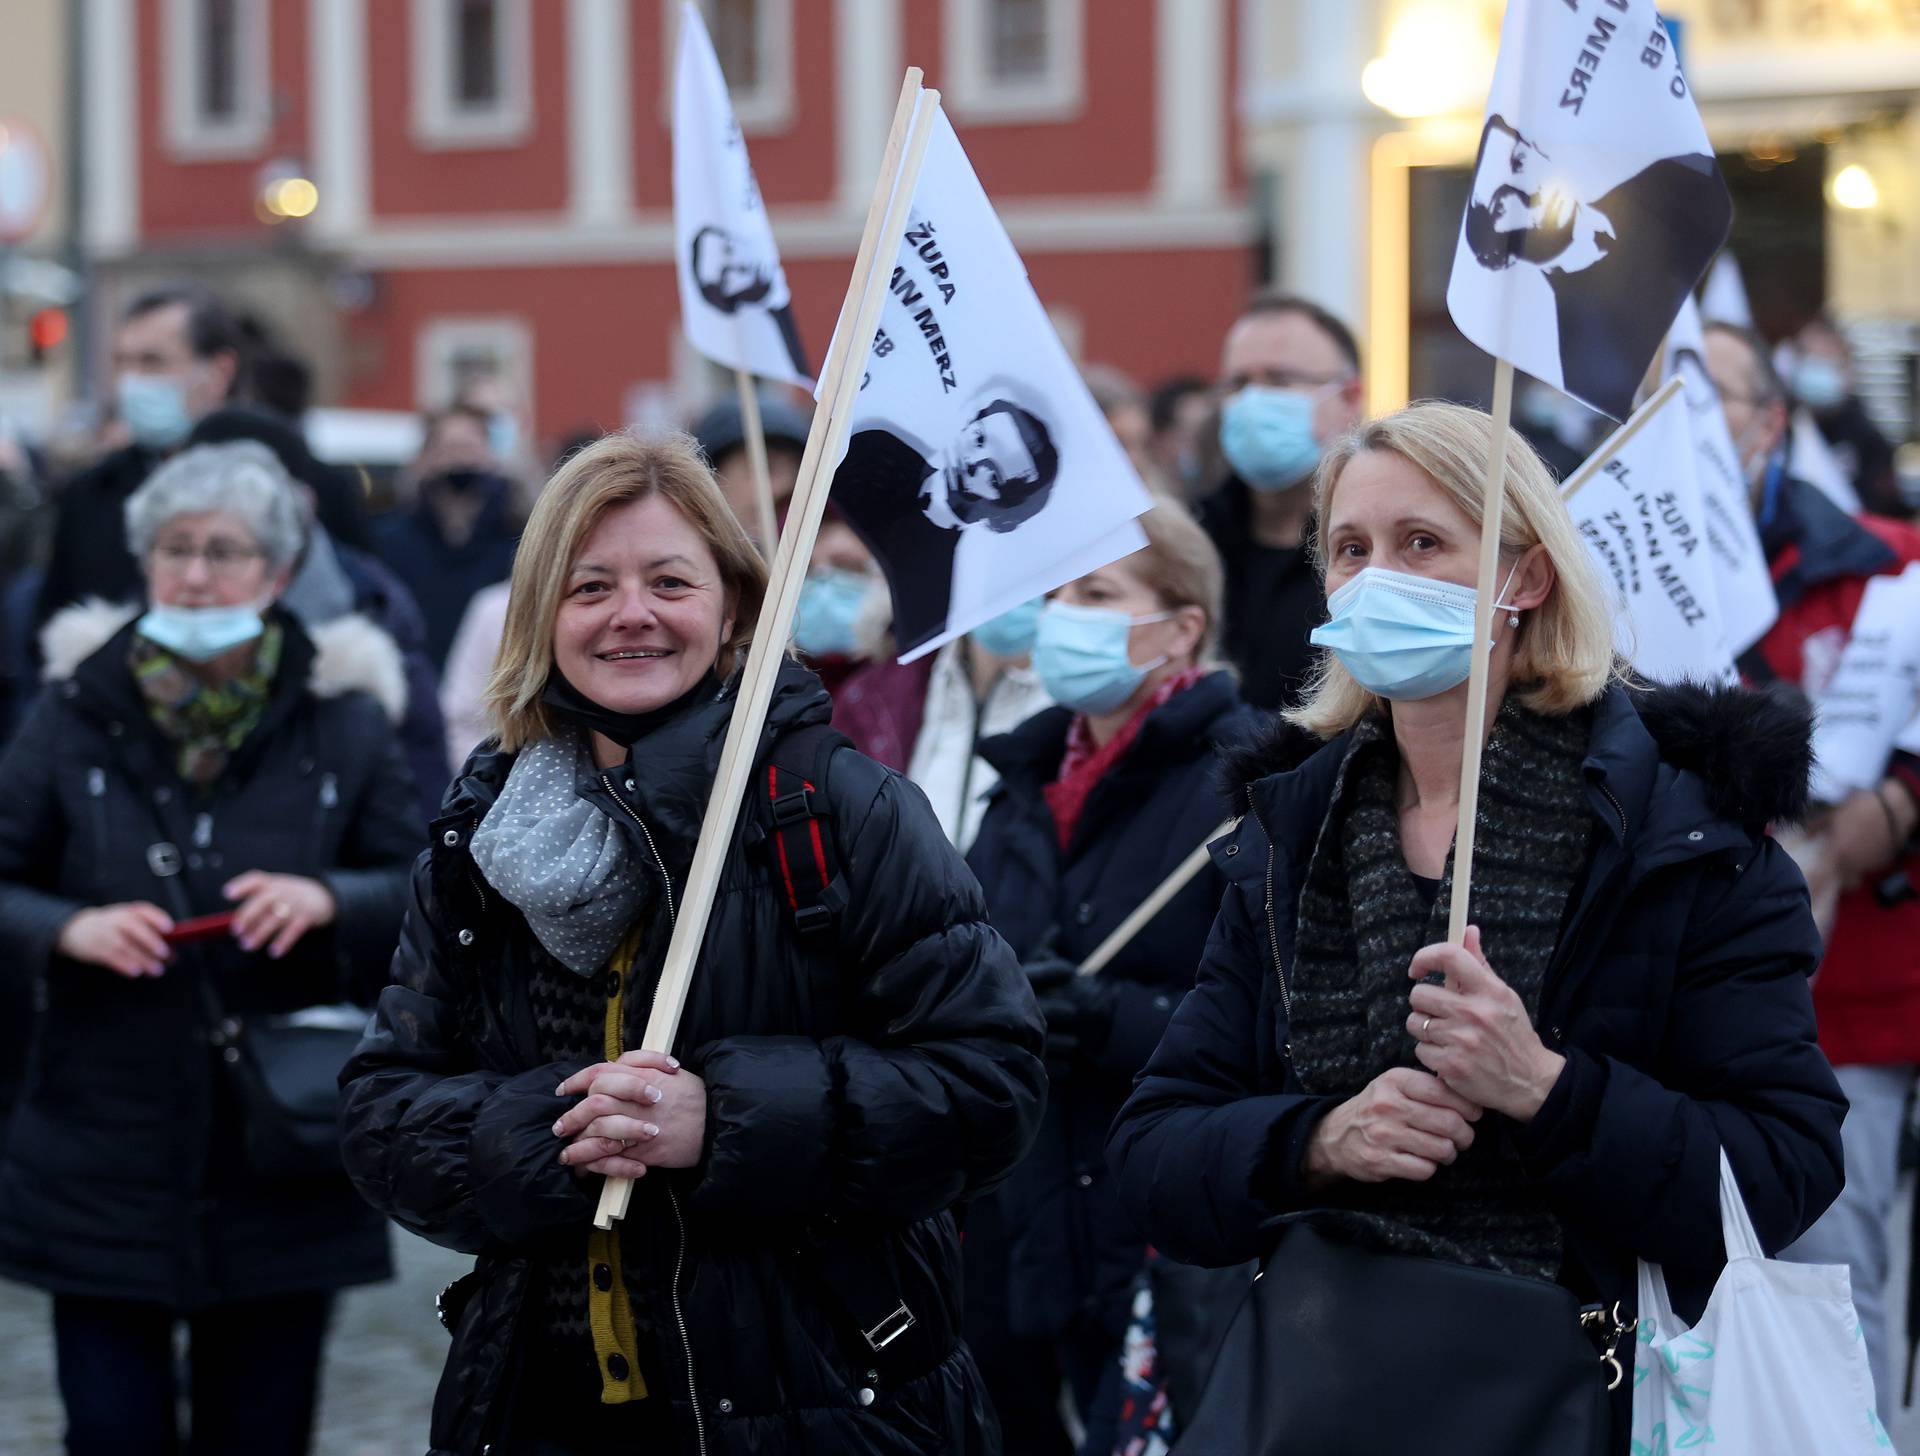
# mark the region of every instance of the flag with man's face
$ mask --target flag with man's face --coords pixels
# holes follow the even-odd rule
[[[691,344],[716,364],[811,389],[813,381],[792,315],[789,290],[743,137],[732,110],[724,76],[697,6],[683,0],[675,78],[672,137],[676,261],[684,327]]]
[[[1668,327],[1728,235],[1732,204],[1666,29],[1651,0],[1508,0],[1496,71],[1448,291],[1449,312],[1472,343],[1613,418],[1625,420]]]
[[[864,540],[888,578],[894,607],[893,637],[902,661],[921,656],[987,620],[1145,546],[1137,518],[1153,503],[1061,343],[949,122],[937,114],[902,243],[891,263],[879,329],[869,348],[848,361],[863,374],[844,454],[835,471],[829,501]]]

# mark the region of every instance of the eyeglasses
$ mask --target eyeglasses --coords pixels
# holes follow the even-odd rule
[[[175,576],[185,574],[196,559],[205,561],[210,576],[229,579],[242,574],[250,564],[263,556],[264,552],[257,547],[229,541],[215,540],[202,547],[187,542],[173,541],[157,543],[153,550],[153,559],[156,566]]]

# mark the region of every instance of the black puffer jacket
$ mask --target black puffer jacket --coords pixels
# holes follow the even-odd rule
[[[0,765],[0,966],[8,976],[43,977],[45,1001],[0,1165],[0,1272],[58,1293],[161,1303],[180,1309],[362,1283],[388,1274],[387,1230],[342,1177],[263,1182],[244,1166],[237,1106],[209,1035],[197,979],[210,969],[228,1013],[245,1014],[372,998],[400,927],[409,866],[423,840],[412,785],[387,714],[370,694],[398,679],[397,652],[356,618],[307,636],[285,613],[281,668],[262,721],[205,796],[180,780],[127,667],[128,611],[77,607],[49,625],[51,683]],[[242,952],[230,937],[180,949],[162,977],[131,979],[54,954],[59,929],[80,908],[144,899],[177,914],[170,878],[197,915],[231,909],[220,888],[237,873],[256,868],[324,879],[337,899],[336,924],[306,936],[282,962]]]
[[[1058,774],[1073,713],[1054,707],[982,745],[982,755],[1002,774],[968,860],[984,888],[993,922],[1024,959],[1046,949],[1078,964],[1234,811],[1216,782],[1216,752],[1252,736],[1261,715],[1243,705],[1231,674],[1219,672],[1202,679],[1151,712],[1132,746],[1092,791],[1065,853],[1042,791]],[[1192,981],[1226,881],[1209,866],[1142,931],[1101,974],[1113,988],[1113,1029],[1097,1056],[1056,1076],[1036,1146],[996,1195],[1008,1241],[1007,1312],[1016,1335],[1052,1338],[1079,1324],[1117,1340],[1124,1334],[1132,1283],[1144,1262],[1145,1240],[1115,1198],[1102,1153],[1107,1129]]]
[[[622,1234],[623,1262],[653,1317],[658,1368],[686,1452],[990,1453],[998,1432],[958,1333],[958,1245],[951,1207],[1001,1178],[1029,1144],[1043,1097],[1040,1020],[1011,952],[987,923],[978,889],[920,794],[908,782],[849,749],[834,755],[824,797],[842,873],[829,897],[841,906],[832,936],[801,942],[771,860],[761,812],[743,813],[676,1040],[675,1054],[707,1083],[709,1113],[703,1166],[640,1180]],[[477,1456],[509,1428],[519,1387],[530,1271],[545,1241],[585,1229],[598,1191],[557,1162],[555,1086],[577,1066],[542,1061],[526,990],[539,947],[523,917],[483,884],[467,848],[512,765],[509,755],[481,749],[455,784],[414,877],[414,904],[369,1036],[346,1070],[349,1168],[367,1198],[411,1230],[480,1258],[455,1300],[454,1337],[433,1418],[433,1450]],[[686,713],[645,737],[594,800],[629,832],[642,862],[662,866],[677,896],[691,860],[726,714]],[[851,1332],[848,1305],[905,1302],[919,1323],[909,1343],[879,1359]],[[787,665],[769,719],[768,738],[829,717],[830,701],[809,672]],[[642,960],[657,968],[671,930],[665,914],[652,921]]]
[[[1571,906],[1542,991],[1537,1021],[1546,1044],[1567,1057],[1566,1072],[1531,1125],[1497,1127],[1505,1153],[1544,1188],[1566,1234],[1565,1282],[1584,1297],[1636,1304],[1636,1258],[1662,1264],[1681,1315],[1695,1319],[1724,1263],[1719,1206],[1719,1152],[1727,1152],[1763,1246],[1775,1252],[1802,1233],[1835,1198],[1843,1181],[1839,1130],[1846,1103],[1816,1042],[1808,981],[1820,951],[1801,875],[1763,826],[1805,811],[1809,715],[1793,698],[1684,686],[1635,693],[1616,686],[1599,702],[1584,771],[1596,825],[1594,858]],[[1314,1205],[1299,1172],[1308,1137],[1338,1099],[1305,1094],[1286,1060],[1288,1028],[1279,982],[1292,960],[1300,880],[1323,822],[1346,742],[1337,739],[1301,764],[1288,744],[1277,757],[1244,761],[1251,813],[1214,856],[1230,883],[1193,992],[1187,997],[1114,1127],[1108,1150],[1125,1200],[1160,1249],[1179,1260],[1216,1267],[1260,1255],[1271,1219]],[[1617,1392],[1623,1416],[1631,1381]]]

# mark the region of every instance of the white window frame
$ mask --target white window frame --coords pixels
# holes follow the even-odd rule
[[[411,0],[411,131],[416,144],[427,149],[493,148],[522,142],[531,134],[533,122],[531,0],[499,0],[502,84],[499,102],[480,110],[460,105],[453,92],[453,30],[449,0]]]
[[[791,127],[795,116],[793,0],[759,0],[759,52],[762,59],[761,85],[748,90],[729,88],[736,121],[747,136],[780,133]],[[670,78],[677,54],[679,7],[675,2],[660,5],[662,17],[662,54],[667,74]],[[671,82],[661,87],[661,115],[671,123]],[[712,23],[711,5],[705,0],[694,0],[711,31]]]
[[[534,331],[527,318],[517,315],[468,315],[431,317],[420,326],[415,343],[415,397],[425,409],[442,409],[454,399],[453,364],[462,354],[491,352],[500,362],[500,369],[522,420],[534,420]]]
[[[988,7],[992,0],[946,0],[944,11],[945,77],[941,95],[955,118],[977,125],[1068,121],[1082,113],[1085,99],[1085,0],[1045,0],[1052,46],[1044,73],[1037,78],[1014,82],[995,80],[989,72]]]
[[[200,112],[201,55],[196,41],[201,0],[165,0],[162,49],[165,96],[165,135],[168,152],[183,160],[225,160],[256,155],[264,149],[271,133],[271,103],[269,91],[269,6],[256,0],[244,0],[234,9],[240,30],[237,40],[236,114],[228,119],[210,119]]]

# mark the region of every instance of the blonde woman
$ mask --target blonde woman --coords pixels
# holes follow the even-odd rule
[[[1000,1178],[1029,1141],[1041,1100],[1040,1022],[1013,955],[986,922],[979,891],[920,795],[891,772],[822,736],[831,705],[811,673],[785,665],[769,717],[753,802],[741,815],[672,1057],[630,1050],[641,1041],[766,582],[764,567],[690,440],[610,436],[574,455],[541,493],[516,558],[503,643],[486,695],[497,736],[465,765],[415,872],[413,905],[372,1030],[348,1069],[347,1164],[365,1196],[408,1228],[480,1258],[442,1303],[454,1339],[433,1420],[433,1450],[458,1453],[989,1452],[998,1440],[971,1356],[959,1338],[955,1202]],[[637,1178],[631,1214],[609,1235],[590,1227],[603,1176]],[[817,745],[810,775],[781,762],[797,739]],[[806,870],[828,869],[825,891],[809,894]]]
[[[1427,1437],[1453,1431],[1477,1453],[1626,1451],[1625,1380],[1607,1403],[1597,1351],[1570,1333],[1583,1303],[1632,1317],[1637,1258],[1662,1264],[1685,1315],[1696,1316],[1720,1269],[1719,1158],[1724,1149],[1767,1247],[1790,1243],[1837,1194],[1843,1101],[1816,1044],[1807,980],[1820,952],[1800,876],[1764,830],[1805,803],[1808,723],[1803,711],[1766,697],[1699,687],[1647,688],[1620,680],[1602,591],[1544,467],[1518,435],[1510,440],[1487,720],[1469,727],[1465,711],[1489,418],[1455,405],[1425,403],[1366,426],[1328,452],[1314,483],[1329,619],[1314,636],[1328,650],[1294,723],[1326,743],[1304,759],[1283,736],[1242,764],[1244,824],[1214,855],[1230,884],[1197,979],[1117,1122],[1107,1150],[1142,1231],[1173,1258],[1216,1266],[1263,1256],[1292,1302],[1259,1306],[1268,1342],[1261,1392],[1234,1337],[1188,1427],[1191,1441],[1227,1420],[1245,1452],[1454,1450]],[[1445,944],[1463,734],[1486,735],[1470,928],[1464,948]],[[1283,1427],[1262,1424],[1262,1400],[1293,1396]],[[1311,1339],[1294,1320],[1310,1307],[1328,1316]]]

